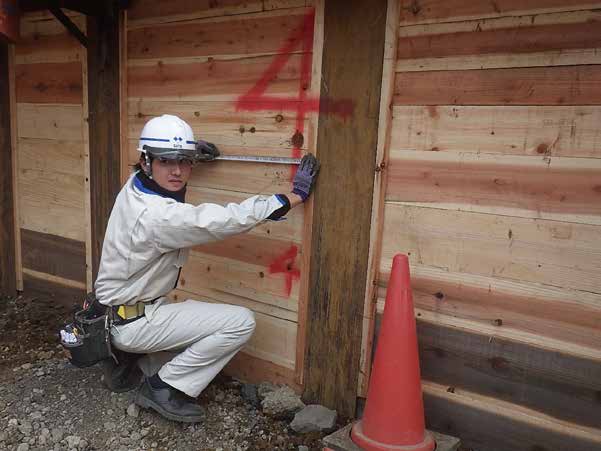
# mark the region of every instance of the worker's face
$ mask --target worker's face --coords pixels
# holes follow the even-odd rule
[[[157,158],[152,160],[152,178],[163,188],[169,191],[178,191],[184,187],[190,177],[193,164],[190,160],[172,160]]]

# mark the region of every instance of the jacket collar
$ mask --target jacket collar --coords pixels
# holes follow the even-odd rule
[[[147,176],[144,171],[138,171],[134,178],[134,186],[144,193],[169,198],[181,203],[185,203],[186,185],[178,191],[170,191],[163,188],[155,181]]]

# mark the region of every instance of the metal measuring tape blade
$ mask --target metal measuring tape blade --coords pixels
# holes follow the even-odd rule
[[[291,165],[293,164],[297,165],[300,164],[301,159],[299,158],[284,157],[266,156],[259,156],[237,155],[221,155],[214,160],[229,161],[255,162],[262,163],[285,164]]]

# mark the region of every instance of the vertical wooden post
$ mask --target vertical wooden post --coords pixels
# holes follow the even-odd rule
[[[0,294],[16,296],[16,254],[14,209],[15,203],[13,187],[13,174],[11,126],[11,114],[17,113],[10,110],[10,101],[9,44],[0,38]]]
[[[386,0],[363,1],[326,0],[324,16],[324,37],[321,88],[321,104],[330,106],[342,101],[350,101],[353,107],[350,115],[337,114],[333,108],[325,108],[320,112],[317,142],[318,153],[322,166],[314,198],[313,225],[310,266],[306,372],[304,399],[310,402],[317,402],[336,409],[344,417],[354,417],[360,358],[362,323],[368,266],[371,215],[375,174],[387,4]]]
[[[90,183],[91,209],[92,261],[93,279],[97,276],[104,235],[111,210],[120,188],[121,161],[120,114],[120,63],[119,2],[115,0],[103,0],[103,14],[96,16],[87,16],[87,26],[89,47],[87,53],[88,82]]]

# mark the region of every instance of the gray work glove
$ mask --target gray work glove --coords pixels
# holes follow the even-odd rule
[[[198,140],[196,146],[197,153],[196,156],[196,160],[205,162],[213,160],[220,155],[218,148],[213,144],[202,140]]]
[[[299,195],[302,198],[303,202],[307,199],[315,182],[320,166],[319,162],[313,154],[309,153],[302,158],[302,159],[293,181],[293,188],[292,193]]]

